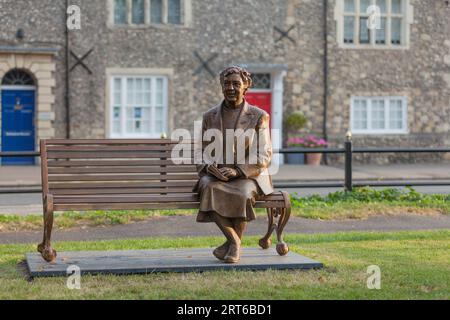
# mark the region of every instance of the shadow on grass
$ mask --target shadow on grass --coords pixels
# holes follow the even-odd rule
[[[17,270],[19,275],[24,277],[23,278],[28,282],[31,283],[34,279],[31,275],[29,271],[27,263],[25,259],[17,263],[16,270]]]

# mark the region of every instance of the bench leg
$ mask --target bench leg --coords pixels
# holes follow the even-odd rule
[[[276,249],[279,255],[283,256],[287,254],[289,252],[289,248],[287,244],[283,241],[283,236],[282,234],[285,227],[290,217],[291,211],[291,207],[289,193],[282,191],[285,203],[285,207],[283,208],[279,208],[278,211],[279,216],[276,230],[278,243],[277,244]]]
[[[51,236],[53,225],[53,198],[50,194],[44,201],[44,227],[43,242],[38,245],[38,252],[40,252],[43,259],[47,261],[47,262],[51,262],[55,260],[57,255],[56,251],[52,249],[51,244]]]
[[[271,237],[273,232],[276,227],[276,224],[274,224],[275,208],[267,208],[268,222],[268,230],[266,234],[263,238],[259,240],[259,244],[261,248],[266,249],[268,249],[271,245]]]

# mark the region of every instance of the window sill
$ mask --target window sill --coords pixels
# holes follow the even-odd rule
[[[192,27],[187,25],[181,24],[143,24],[139,25],[133,24],[125,24],[121,25],[113,24],[114,25],[108,24],[108,28],[112,30],[132,30],[141,31],[139,30],[145,31],[151,29],[169,30],[180,29],[186,29],[188,30],[193,29]]]
[[[358,50],[407,50],[409,49],[409,45],[370,45],[364,44],[360,45],[352,44],[345,44],[339,43],[339,48],[343,49]]]
[[[409,131],[369,131],[371,132],[365,131],[351,131],[352,133],[352,135],[365,136],[384,135],[382,136],[393,135],[408,135],[409,133]]]

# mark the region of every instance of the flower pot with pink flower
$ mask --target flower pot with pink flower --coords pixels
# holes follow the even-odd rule
[[[313,135],[309,135],[306,137],[293,137],[288,139],[287,143],[288,147],[311,148],[322,148],[327,146],[329,144],[323,139],[317,137]],[[320,165],[322,157],[322,153],[306,153],[306,164],[311,165],[316,165],[316,166]]]
[[[303,153],[286,153],[285,156],[286,162],[289,164],[304,164],[305,162],[305,154]],[[288,148],[296,148],[301,147],[304,142],[304,139],[300,137],[292,137],[286,140],[287,149]]]

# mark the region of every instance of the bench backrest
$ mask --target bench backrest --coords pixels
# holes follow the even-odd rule
[[[41,140],[41,160],[43,193],[55,195],[90,195],[103,194],[107,195],[120,194],[166,194],[192,193],[192,188],[198,178],[194,163],[175,165],[171,156],[172,150],[177,143],[167,139],[132,140]]]

